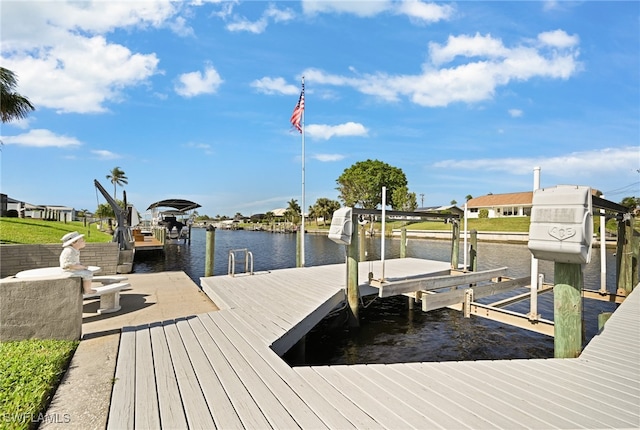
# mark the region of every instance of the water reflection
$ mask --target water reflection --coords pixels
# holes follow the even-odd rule
[[[357,330],[347,330],[338,316],[333,320],[326,320],[306,337],[306,358],[287,356],[292,364],[340,364],[493,359],[546,358],[553,356],[553,338],[478,317],[466,319],[458,312],[446,309],[423,313],[417,304],[414,309],[405,296],[376,300],[367,308],[361,310],[361,327]],[[228,250],[248,248],[254,255],[254,270],[259,271],[296,267],[296,235],[246,231],[230,231],[218,230],[215,237],[214,275],[227,274]],[[206,231],[194,228],[191,246],[171,246],[163,253],[136,256],[133,272],[184,271],[199,286],[199,278],[204,276]],[[478,245],[478,270],[507,266],[509,276],[518,277],[529,276],[531,256],[525,244],[502,244],[482,242]],[[306,265],[311,266],[345,262],[345,247],[332,242],[324,235],[305,235]],[[450,261],[451,246],[449,241],[409,239],[407,245],[407,256],[442,261]],[[593,300],[583,300],[585,334],[587,341],[597,333],[597,315],[602,312],[615,310],[615,305]],[[584,274],[585,284],[589,289],[600,289],[600,253],[594,250],[591,263],[585,266]],[[544,319],[553,319],[553,293],[540,295],[538,309]],[[609,291],[615,291],[615,258],[612,250],[607,250],[607,283]],[[385,259],[399,258],[400,240],[386,238],[385,243]],[[380,238],[366,242],[368,259],[380,259]],[[553,262],[540,261],[540,271],[548,282],[553,282]],[[521,313],[528,313],[529,302],[522,302],[508,308]]]

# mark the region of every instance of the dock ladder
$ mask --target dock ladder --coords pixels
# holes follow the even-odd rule
[[[244,258],[244,272],[252,275],[254,274],[253,267],[253,255],[248,249],[244,248],[245,249],[233,249],[229,251],[228,262],[228,275],[235,277],[235,270],[237,262],[236,259],[236,253],[243,254]]]

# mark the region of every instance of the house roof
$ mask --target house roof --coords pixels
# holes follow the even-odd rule
[[[453,213],[457,213],[461,214],[465,212],[464,211],[456,205],[448,205],[444,206],[440,206],[422,207],[416,209],[415,211],[418,212],[438,212],[449,211]]]
[[[467,203],[467,208],[479,208],[503,206],[524,205],[532,205],[533,191],[527,191],[529,192],[524,192],[500,194],[492,194],[470,199]]]
[[[285,208],[279,208],[269,211],[272,212],[274,216],[284,216],[285,213],[287,209]]]

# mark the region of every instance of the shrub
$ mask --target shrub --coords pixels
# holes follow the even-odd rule
[[[489,217],[489,213],[488,209],[480,209],[478,217],[482,219],[485,219]]]

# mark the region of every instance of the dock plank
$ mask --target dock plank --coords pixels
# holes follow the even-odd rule
[[[236,429],[242,428],[242,424],[223,388],[214,370],[201,347],[201,343],[212,341],[205,335],[204,330],[198,330],[197,324],[200,324],[200,320],[195,318],[189,318],[191,319],[178,321],[176,325],[183,341],[204,396],[204,397],[217,428],[228,429]]]
[[[183,402],[187,423],[190,428],[214,428],[214,421],[210,413],[202,391],[188,355],[175,322],[167,321],[163,325],[170,353],[172,357],[173,366]]]
[[[135,380],[136,358],[135,354],[136,328],[132,327],[124,327],[121,332],[117,363],[112,393],[112,399],[107,424],[107,429],[130,429],[134,428],[135,416]]]
[[[155,376],[150,333],[149,330],[137,330],[135,334],[136,350],[135,371],[136,376],[135,381],[135,389],[136,393],[135,406],[135,427],[139,429],[160,428],[160,420]]]
[[[261,355],[273,370],[278,373],[285,383],[295,391],[327,426],[333,429],[338,428],[342,429],[353,428],[351,422],[356,422],[358,428],[376,428],[375,423],[370,417],[363,418],[358,415],[362,412],[347,399],[343,397],[335,388],[326,383],[318,383],[318,380],[311,384],[297,372],[298,368],[293,369],[281,359],[272,353],[268,354],[263,351],[258,339],[254,337],[254,333],[246,321],[239,318],[236,313],[221,313],[220,317],[224,319],[237,330],[255,352]],[[329,399],[337,398],[342,397],[337,403],[329,403]]]
[[[150,325],[149,330],[152,344],[154,365],[158,400],[158,407],[160,415],[161,426],[164,428],[187,428],[187,423],[175,373],[173,367],[169,350],[162,323],[158,322]]]
[[[284,380],[282,375],[273,368],[269,363],[275,360],[281,361],[280,357],[267,347],[263,347],[259,351],[251,347],[247,342],[245,336],[241,334],[225,319],[224,315],[212,313],[208,315],[211,322],[217,326],[221,332],[227,334],[235,347],[249,366],[253,368],[265,384],[301,428],[329,428],[322,421]],[[203,318],[206,327],[209,321]]]
[[[232,404],[236,412],[244,427],[250,429],[259,429],[271,427],[252,395],[242,382],[234,370],[234,368],[221,351],[215,341],[206,341],[201,344],[204,351],[209,361],[214,368],[221,384],[229,400]],[[203,325],[199,318],[191,322],[195,335],[200,337],[212,339],[210,334]]]
[[[111,429],[152,427],[167,428],[317,428],[344,429],[450,428],[497,429],[538,428],[551,429],[640,428],[640,370],[636,362],[640,357],[640,292],[634,290],[614,313],[601,333],[595,336],[577,359],[515,360],[467,362],[378,364],[372,365],[291,367],[278,356],[344,299],[344,264],[317,268],[291,269],[253,276],[202,278],[203,289],[214,298],[216,294],[232,306],[220,311],[144,326],[123,328],[107,427]],[[403,277],[424,273],[426,266],[415,258],[387,261],[386,276]],[[369,269],[380,275],[380,267],[365,261],[358,266],[364,282]],[[432,269],[443,269],[439,261]]]
[[[417,428],[422,422],[408,421],[402,416],[397,414],[405,411],[395,411],[382,401],[378,399],[379,392],[375,391],[368,391],[360,386],[357,378],[345,374],[344,368],[349,366],[323,366],[311,368],[361,408],[366,413],[371,416],[384,427],[389,428]]]
[[[216,315],[208,315],[208,317],[199,318],[200,320],[227,360],[235,364],[233,368],[239,379],[251,394],[254,400],[273,428],[294,428],[298,427],[295,421],[283,404],[291,400],[286,396],[292,393],[280,392],[276,393],[272,392],[264,379],[271,375],[259,375],[237,349],[234,344],[235,339],[232,333],[223,332],[213,320]],[[231,336],[230,340],[227,336]]]

